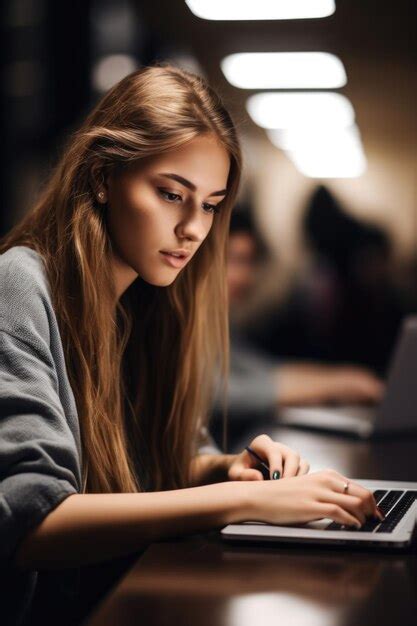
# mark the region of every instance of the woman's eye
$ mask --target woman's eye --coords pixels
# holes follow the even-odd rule
[[[158,189],[159,192],[161,196],[169,202],[175,202],[182,199],[180,195],[162,189]]]
[[[219,211],[218,206],[205,203],[203,205],[205,211],[209,212],[210,213],[218,213]]]
[[[159,188],[158,189],[159,194],[168,202],[173,203],[180,202],[182,199],[181,195]],[[219,211],[217,205],[213,205],[208,203],[203,203],[203,210],[208,213],[218,213]]]

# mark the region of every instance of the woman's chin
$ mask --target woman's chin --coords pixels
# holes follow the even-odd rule
[[[147,277],[141,276],[145,281],[154,286],[161,287],[166,287],[172,284],[178,276],[179,272],[173,272],[169,274],[166,273],[155,276],[155,275]]]

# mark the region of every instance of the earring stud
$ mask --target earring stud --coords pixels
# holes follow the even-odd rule
[[[98,197],[100,201],[103,201],[105,199],[105,195],[103,191],[101,191],[98,193]]]

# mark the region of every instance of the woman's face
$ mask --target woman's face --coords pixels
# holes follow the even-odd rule
[[[183,146],[159,156],[147,159],[129,171],[111,175],[107,178],[108,228],[114,251],[114,273],[118,298],[138,275],[149,283],[158,286],[170,285],[196,252],[208,234],[213,223],[216,206],[225,196],[230,163],[229,154],[213,134],[200,136]]]

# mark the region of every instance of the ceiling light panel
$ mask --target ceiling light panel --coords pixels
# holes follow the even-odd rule
[[[365,155],[362,149],[357,146],[340,144],[333,149],[311,150],[303,150],[287,153],[298,170],[304,175],[308,177],[321,179],[328,178],[356,178],[361,176],[366,171],[367,163]]]
[[[221,68],[228,82],[237,88],[256,89],[330,89],[339,88],[345,85],[347,81],[345,69],[340,59],[334,55],[326,52],[265,52],[249,53],[234,53],[221,60]]]
[[[335,12],[335,0],[185,0],[192,13],[198,17],[209,20],[282,20],[316,18],[327,17]]]
[[[246,103],[247,111],[254,122],[263,128],[276,129],[289,128],[295,126],[299,128],[311,128],[317,125],[338,128],[348,127],[354,124],[355,116],[353,108],[349,100],[341,94],[330,92],[288,92],[284,93],[267,92],[255,94],[249,97]]]
[[[268,129],[266,132],[269,139],[275,146],[285,151],[292,151],[326,145],[330,145],[353,142],[357,144],[361,144],[361,137],[358,127],[356,125],[338,129],[326,124],[322,126],[316,125],[311,128],[303,128],[292,127],[285,129]]]

